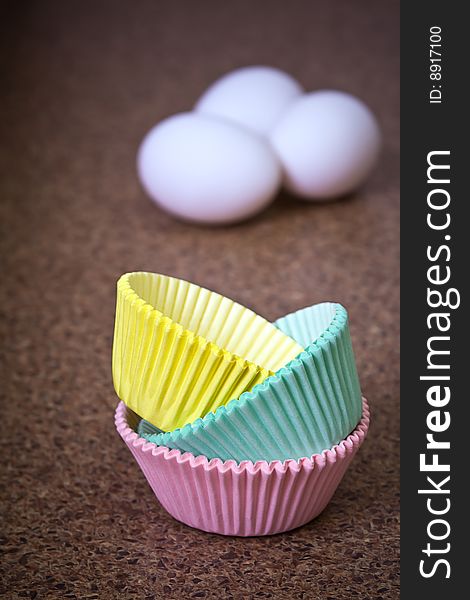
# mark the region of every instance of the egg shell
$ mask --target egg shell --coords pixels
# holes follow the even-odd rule
[[[166,119],[155,126],[145,137],[140,147],[137,158],[138,172],[142,183],[149,196],[167,211],[186,220],[216,224],[232,223],[255,215],[271,202],[280,185],[282,175],[279,162],[266,139],[223,120],[193,113],[182,113]]]
[[[378,123],[369,108],[360,100],[344,92],[324,90],[307,94],[294,101],[273,130],[270,140],[283,165],[285,187],[293,193],[308,199],[326,199],[338,197],[351,192],[363,182],[373,167],[378,157],[381,144],[381,137]]]
[[[197,102],[195,110],[200,113],[226,118],[257,132],[262,135],[267,135],[292,101],[301,95],[303,90],[299,83],[287,73],[275,68],[263,66],[252,66],[238,69],[228,73],[213,83]]]

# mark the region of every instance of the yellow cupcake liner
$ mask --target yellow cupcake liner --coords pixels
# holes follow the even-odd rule
[[[137,272],[123,275],[117,283],[117,300],[112,363],[114,384],[117,395],[136,413],[163,431],[179,428],[250,390],[299,354],[303,349],[299,344],[254,312],[221,295],[186,281],[159,274]]]

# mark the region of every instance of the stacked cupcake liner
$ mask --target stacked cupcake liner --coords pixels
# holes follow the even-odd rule
[[[194,284],[162,275],[138,272],[125,275],[119,279],[113,351],[113,376],[116,392],[122,401],[116,411],[116,426],[162,505],[178,520],[203,530],[231,535],[264,535],[294,528],[317,516],[329,501],[368,430],[369,413],[366,401],[362,398],[349,331],[347,311],[338,303],[322,303],[291,313],[272,324],[241,305]]]
[[[284,460],[294,457],[310,456],[338,443],[352,431],[359,421],[362,408],[361,393],[349,331],[347,312],[340,304],[323,303],[296,312],[280,319],[275,324],[279,329],[308,345],[305,351],[251,391],[184,427],[170,432],[153,432],[150,424],[143,422],[139,431],[147,440],[165,446],[224,460]]]
[[[188,525],[208,532],[239,536],[254,536],[274,534],[290,530],[305,524],[320,514],[329,502],[357,451],[365,439],[369,425],[368,403],[364,400],[362,418],[356,429],[341,443],[319,454],[297,460],[258,462],[245,461],[238,464],[234,461],[209,460],[204,456],[196,456],[148,442],[134,431],[139,418],[121,402],[116,411],[115,420],[117,430],[136,460],[160,503],[174,518]]]
[[[302,351],[302,347],[270,323],[250,310],[220,295],[185,281],[161,275],[144,272],[125,274],[118,282],[115,331],[113,349],[113,377],[116,393],[129,407],[161,430],[167,431],[184,425],[228,402],[262,381]]]

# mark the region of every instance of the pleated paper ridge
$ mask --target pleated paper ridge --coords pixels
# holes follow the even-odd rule
[[[113,379],[117,395],[133,410],[161,430],[166,431],[181,427],[210,412],[258,384],[301,352],[303,348],[273,325],[250,310],[216,293],[179,279],[151,273],[138,272],[123,275],[117,283],[116,317],[113,350]]]
[[[149,422],[144,419],[140,419],[137,425],[136,431],[139,435],[139,436],[143,437],[146,435],[152,435],[156,433],[163,433],[154,426]]]
[[[309,456],[331,447],[347,436],[356,426],[360,419],[362,406],[361,393],[350,336],[346,309],[338,303],[323,303],[297,311],[278,320],[275,325],[307,347],[305,351],[272,376],[237,399],[180,429],[165,433],[146,433],[145,437],[154,443],[213,458],[218,457],[224,460],[282,460]]]
[[[326,507],[358,449],[365,439],[369,425],[369,412],[367,402],[363,398],[363,416],[356,429],[337,445],[316,455],[296,461],[251,462],[245,461],[239,464],[232,460],[224,462],[219,459],[209,459],[150,443],[134,432],[138,419],[122,402],[118,405],[115,416],[116,428],[137,461],[156,496],[164,508],[176,519],[188,525],[210,532],[228,535],[247,536],[274,534],[296,528],[316,517]]]

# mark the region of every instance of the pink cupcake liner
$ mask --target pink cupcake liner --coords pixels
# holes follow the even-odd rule
[[[162,506],[176,519],[192,527],[217,534],[240,536],[256,536],[274,534],[290,530],[309,522],[324,510],[337,488],[354,456],[366,437],[369,428],[370,416],[367,402],[363,397],[363,416],[355,430],[344,440],[330,449],[310,457],[284,461],[258,462],[244,461],[238,464],[232,460],[224,462],[217,458],[209,460],[204,456],[197,456],[148,442],[134,431],[140,418],[120,401],[115,414],[116,428],[133,455]]]

